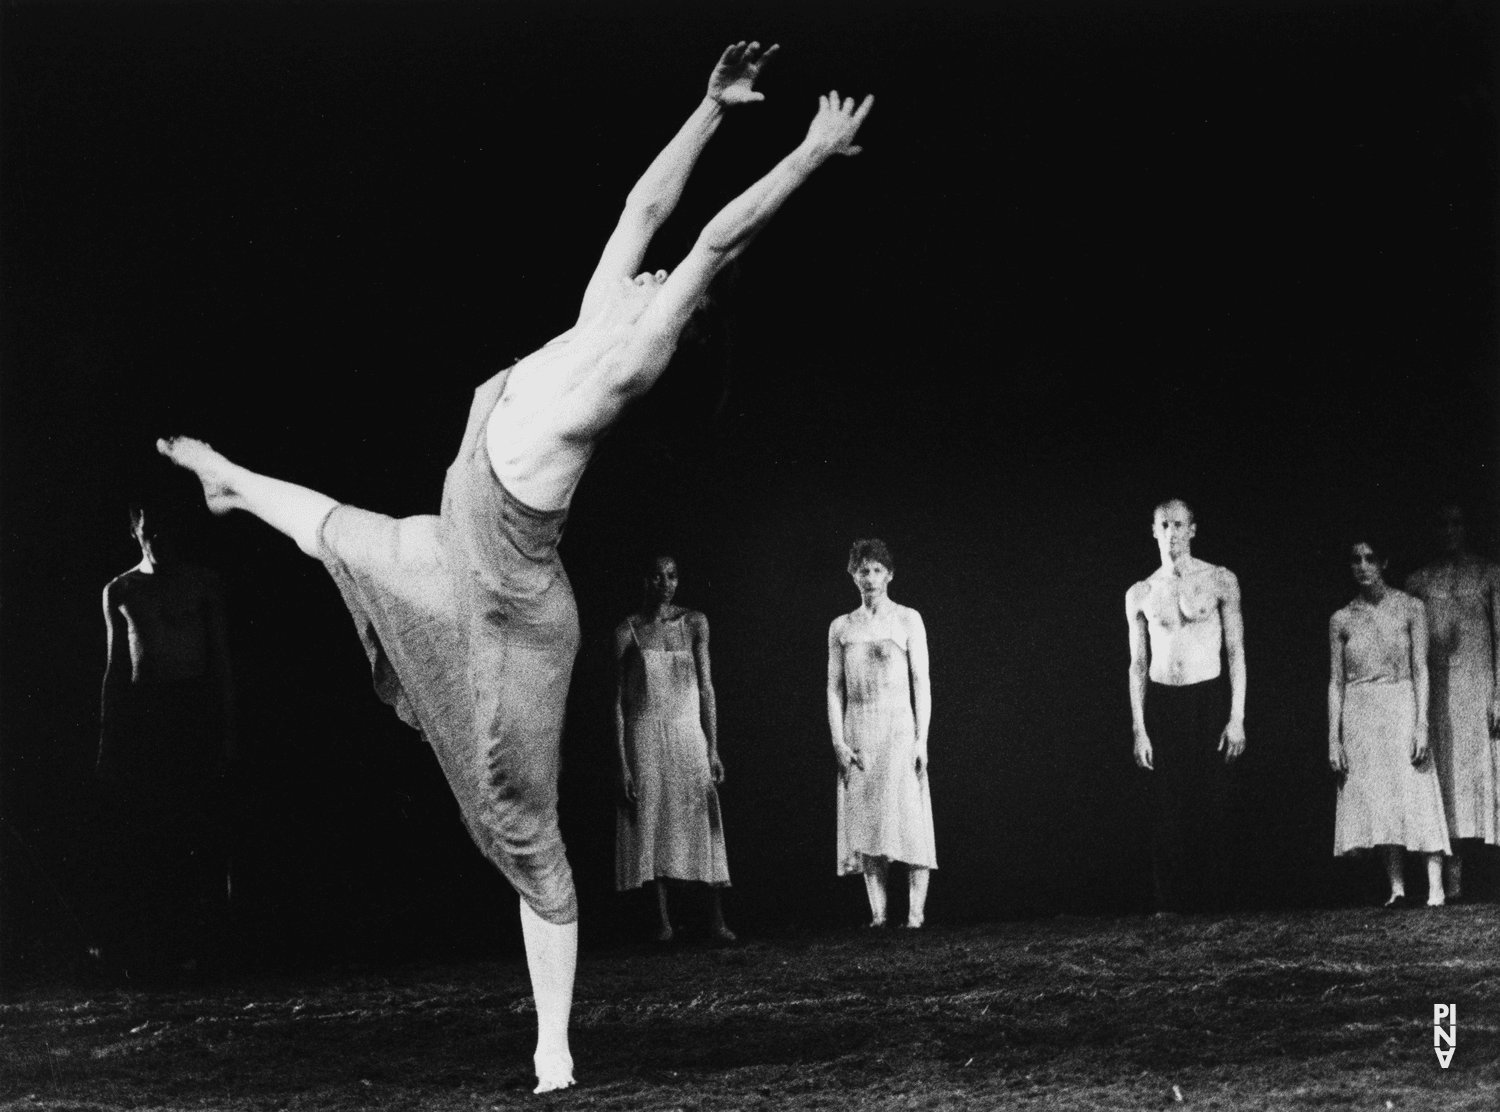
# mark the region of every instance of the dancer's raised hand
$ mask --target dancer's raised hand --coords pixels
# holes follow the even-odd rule
[[[761,70],[780,47],[775,44],[762,50],[759,43],[741,41],[726,48],[715,67],[708,84],[707,96],[723,105],[758,102],[765,99],[764,94],[753,90],[753,85]]]
[[[806,143],[824,157],[835,155],[857,155],[863,148],[852,142],[859,128],[873,106],[873,95],[868,95],[856,110],[854,97],[841,99],[835,89],[829,95],[819,97],[819,109],[809,128]]]

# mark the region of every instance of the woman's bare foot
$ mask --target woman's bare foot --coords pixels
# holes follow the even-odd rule
[[[538,1083],[533,1093],[549,1092],[566,1088],[575,1084],[573,1073],[573,1063],[570,1053],[564,1051],[545,1054],[539,1053],[534,1056],[534,1066]]]
[[[173,462],[193,472],[202,484],[208,509],[215,514],[224,514],[235,508],[243,508],[243,500],[235,488],[233,478],[237,467],[206,443],[190,437],[159,438],[156,444],[157,450]]]
[[[733,931],[729,929],[725,923],[719,922],[712,927],[712,934],[715,939],[721,942],[728,943],[734,943],[738,941],[737,935]]]
[[[674,939],[675,935],[673,928],[668,924],[663,923],[654,936],[654,941],[661,943],[666,943],[670,942]]]

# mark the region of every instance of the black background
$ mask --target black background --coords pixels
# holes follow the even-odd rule
[[[87,802],[103,661],[101,586],[137,560],[124,507],[140,491],[194,492],[151,453],[157,435],[201,435],[237,461],[388,514],[433,512],[476,384],[566,327],[628,187],[695,104],[722,45],[745,36],[783,44],[760,84],[768,101],[732,113],[646,263],[672,267],[710,214],[798,142],[822,90],[878,96],[858,157],[821,169],[748,252],[715,322],[602,446],[578,493],[563,547],[584,623],[565,746],[562,813],[590,947],[637,936],[650,917],[644,897],[614,895],[609,630],[639,600],[638,559],[658,547],[680,556],[683,602],[710,615],[720,710],[733,923],[753,934],[859,920],[862,886],[834,879],[833,775],[822,705],[826,624],[858,601],[842,567],[854,536],[881,535],[896,552],[895,598],[922,611],[933,651],[932,779],[939,852],[930,919],[1140,910],[1147,885],[1140,776],[1130,766],[1123,592],[1157,563],[1148,517],[1159,498],[1185,496],[1199,516],[1195,553],[1240,575],[1247,628],[1249,750],[1240,767],[1240,891],[1249,907],[1357,900],[1373,867],[1331,861],[1332,784],[1324,769],[1327,618],[1351,593],[1341,545],[1352,529],[1390,537],[1397,580],[1430,552],[1425,524],[1439,499],[1468,499],[1487,540],[1497,457],[1495,10],[1467,1],[1395,4],[823,4],[811,12],[769,4],[5,4],[3,11],[3,683],[5,923],[11,969],[42,968],[87,938],[96,860]],[[196,512],[191,547],[226,579],[246,752],[238,864],[246,956],[276,965],[483,952],[519,944],[510,891],[470,845],[428,749],[374,698],[351,622],[321,567],[257,521]]]

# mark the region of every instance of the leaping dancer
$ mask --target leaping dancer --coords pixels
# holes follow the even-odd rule
[[[739,255],[796,188],[830,157],[859,153],[853,141],[874,100],[823,96],[805,139],[771,171],[712,218],[675,272],[637,273],[651,238],[673,210],[692,168],[729,106],[760,101],[753,82],[777,48],[742,42],[726,48],[710,79],[706,97],[633,188],[583,297],[577,321],[570,329],[477,388],[457,459],[447,471],[440,514],[396,519],[338,503],[322,493],[246,470],[197,439],[158,440],[158,450],[198,475],[213,513],[244,509],[293,539],[304,552],[322,560],[338,584],[370,657],[377,693],[432,744],[475,842],[518,891],[527,959],[538,1017],[537,1093],[574,1084],[567,1032],[576,962],[578,906],[556,816],[559,751],[566,697],[580,634],[571,587],[556,550],[571,498],[598,441],[630,401],[649,390],[668,364],[684,326],[718,272]]]

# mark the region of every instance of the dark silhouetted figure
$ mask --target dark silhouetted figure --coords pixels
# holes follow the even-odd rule
[[[171,529],[156,509],[134,507],[129,520],[143,557],[138,565],[111,581],[102,593],[107,639],[97,774],[105,795],[110,863],[104,883],[111,895],[103,929],[107,961],[150,976],[197,966],[210,928],[228,897],[228,864],[224,848],[225,776],[235,756],[233,687],[220,583],[215,573],[182,560]]]
[[[730,883],[717,787],[725,778],[718,751],[717,706],[711,674],[708,621],[703,613],[673,605],[680,574],[675,557],[655,557],[646,577],[642,611],[623,620],[615,631],[616,690],[615,719],[623,802],[617,814],[616,885],[621,892],[654,882],[659,914],[658,942],[675,937],[668,913],[667,880],[709,884],[712,934],[721,941],[736,941],[723,917],[722,892]]]

